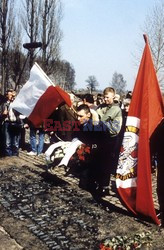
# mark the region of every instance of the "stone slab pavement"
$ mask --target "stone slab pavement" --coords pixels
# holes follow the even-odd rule
[[[1,224],[0,229],[0,250],[16,250],[23,249],[23,246],[16,241],[4,228]],[[19,159],[13,160],[13,164],[20,160],[28,165],[29,164],[33,165],[35,169],[38,169],[38,166],[41,166],[40,171],[44,172],[46,169],[44,155],[39,157],[37,156],[33,156],[35,157],[28,156],[26,151],[20,151],[20,154]],[[78,177],[66,176],[63,168],[56,168],[55,171],[56,176],[66,182],[71,186],[76,187],[74,188],[88,199],[90,198],[90,193],[87,192],[82,190],[78,187],[79,181]],[[109,206],[107,205],[111,206],[111,204],[117,208],[122,210],[127,211],[125,207],[122,206],[117,195],[114,184],[115,180],[114,177],[112,177],[110,189],[110,196],[107,196],[103,199],[106,205],[106,209]],[[155,207],[157,210],[158,208],[158,201],[156,193],[156,173],[152,174],[153,192],[153,196]],[[12,161],[11,159],[10,165],[12,165]],[[5,164],[8,164],[7,160]],[[5,163],[5,159],[4,157],[4,161]],[[55,248],[53,249],[57,249],[59,248]]]
[[[103,198],[103,199],[111,204],[115,205],[117,207],[127,211],[127,209],[121,204],[118,196],[116,190],[115,184],[115,180],[114,176],[111,177],[110,188],[110,196],[107,196]],[[64,169],[59,167],[60,168],[55,168],[55,174],[60,178],[61,178],[66,181],[71,185],[75,185],[78,186],[79,182],[79,178],[77,178],[74,176],[65,176],[65,171]],[[44,154],[39,157],[37,156],[32,157],[28,156],[26,151],[21,151],[20,154],[20,158],[26,160],[27,162],[31,162],[31,161],[36,164],[44,165],[46,164]],[[155,209],[157,209],[158,211],[159,207],[158,200],[156,190],[156,173],[154,170],[154,172],[152,175],[152,181],[153,197]]]

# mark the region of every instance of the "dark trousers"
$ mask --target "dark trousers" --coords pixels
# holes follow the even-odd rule
[[[3,127],[4,134],[5,138],[4,145],[5,152],[5,156],[18,156],[19,154],[19,148],[20,132],[20,128],[16,126],[18,125],[16,123],[12,125],[11,124],[11,123],[7,121],[8,122],[4,122]]]
[[[115,157],[116,148],[118,144],[118,138],[116,137],[111,137],[105,139],[104,143],[99,144],[96,149],[92,149],[91,157],[90,172],[89,171],[90,181],[92,182],[96,181],[100,187],[102,187],[109,186],[110,178],[111,174],[115,174],[116,172],[116,162]]]
[[[5,155],[4,148],[4,139],[5,141],[3,130],[3,126],[4,125],[0,124],[0,157],[1,157]]]
[[[164,161],[159,161],[158,163],[157,182],[157,192],[159,204],[160,205],[160,209],[163,213],[164,211]]]

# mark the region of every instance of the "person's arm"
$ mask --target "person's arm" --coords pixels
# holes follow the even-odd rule
[[[101,120],[107,128],[109,130],[110,134],[114,136],[114,135],[118,135],[121,129],[122,123],[122,114],[121,110],[118,106],[114,106],[109,109],[108,108],[106,112],[101,118]]]

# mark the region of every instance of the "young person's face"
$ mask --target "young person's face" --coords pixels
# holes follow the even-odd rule
[[[79,121],[81,125],[87,122],[90,118],[91,114],[90,113],[86,113],[86,111],[84,110],[79,111],[77,113],[78,121]]]
[[[114,93],[110,92],[108,92],[108,93],[104,95],[104,100],[106,104],[112,104],[113,102],[114,97]]]
[[[129,104],[125,104],[124,106],[124,110],[127,112],[129,112],[129,109],[130,105]]]
[[[7,97],[10,102],[13,98],[13,93],[9,91],[7,94]]]

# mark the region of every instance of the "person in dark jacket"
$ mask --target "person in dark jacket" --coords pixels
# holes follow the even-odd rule
[[[72,141],[73,137],[73,130],[75,125],[73,125],[77,122],[76,111],[75,113],[74,102],[74,96],[75,95],[71,94],[70,95],[71,102],[72,104],[70,108],[67,104],[63,103],[53,112],[49,118],[50,119],[54,120],[53,121],[54,126],[58,124],[59,126],[57,130],[56,128],[56,131],[50,133],[51,135],[51,142],[53,143],[58,141],[57,137],[58,138],[61,140],[66,141]],[[70,128],[69,130],[65,129],[65,124],[69,122]]]
[[[164,227],[164,119],[163,119],[154,132],[152,136],[150,141],[151,151],[152,155],[155,155],[157,160],[157,191],[159,206],[161,222],[161,226]]]
[[[20,135],[22,124],[22,122],[19,116],[19,113],[14,110],[10,107],[10,103],[14,100],[16,92],[14,91],[10,89],[11,90],[8,90],[6,95],[7,97],[7,101],[3,104],[2,111],[3,123],[2,127],[4,138],[4,152],[5,156],[18,156],[19,154],[19,147]]]
[[[115,147],[115,137],[111,136],[109,130],[108,121],[107,119],[93,123],[92,119],[92,115],[87,105],[83,104],[77,108],[77,114],[80,125],[80,132],[77,131],[77,135],[78,139],[84,143],[89,145],[91,148],[91,153],[89,167],[88,190],[95,193],[97,195],[102,197],[108,195],[109,195],[109,186],[110,176],[112,172],[114,174],[113,165],[112,167],[114,156],[113,158],[113,154]],[[119,115],[120,110],[118,107],[118,123],[122,121],[119,120],[121,119]],[[117,134],[113,123],[112,131]],[[110,114],[113,115],[112,111]],[[117,125],[117,129],[119,129],[118,127]]]

